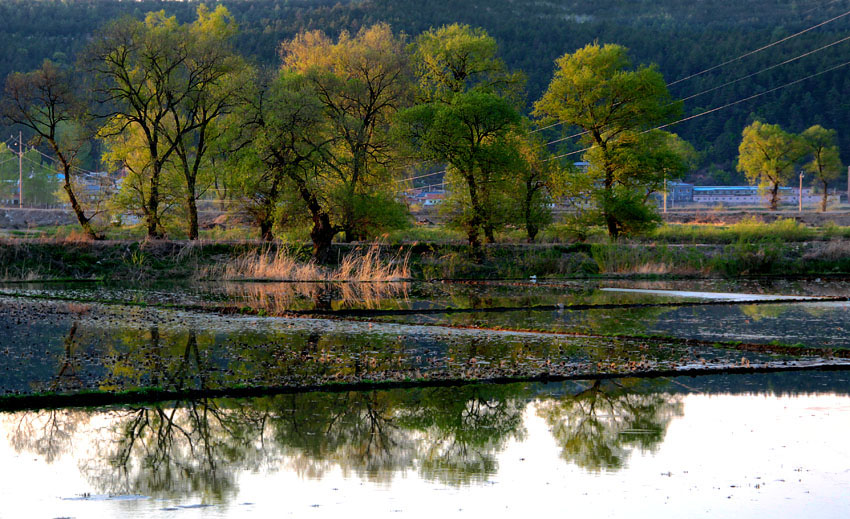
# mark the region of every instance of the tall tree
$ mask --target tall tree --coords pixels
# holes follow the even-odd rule
[[[169,144],[174,146],[174,150],[185,184],[185,204],[188,217],[187,234],[190,240],[198,239],[199,230],[198,214],[196,201],[203,190],[198,186],[199,176],[207,164],[207,155],[215,140],[221,137],[225,129],[220,119],[229,112],[240,97],[236,92],[245,85],[243,74],[245,66],[240,57],[233,51],[232,42],[236,32],[236,25],[225,6],[219,6],[212,12],[202,3],[197,10],[198,18],[184,32],[189,41],[188,57],[179,68],[187,91],[180,103],[169,103],[169,116],[162,132]]]
[[[612,44],[601,45],[594,43],[558,59],[554,77],[545,93],[535,104],[534,113],[545,121],[562,123],[566,129],[577,128],[584,130],[582,141],[588,150],[584,157],[591,165],[590,172],[599,175],[599,189],[594,197],[601,210],[609,235],[615,238],[631,224],[623,219],[653,213],[646,207],[634,207],[644,198],[635,194],[635,187],[643,184],[641,177],[649,172],[645,166],[633,168],[634,151],[638,149],[646,150],[650,147],[645,144],[646,132],[656,126],[668,121],[679,113],[680,105],[671,98],[663,78],[654,66],[632,68],[626,48]]]
[[[96,100],[104,109],[100,116],[107,120],[100,134],[115,151],[123,148],[127,141],[126,132],[132,133],[139,146],[133,146],[133,157],[127,157],[125,162],[135,161],[137,173],[143,174],[147,185],[141,209],[145,217],[148,237],[163,236],[160,205],[163,170],[169,165],[179,168],[185,181],[185,195],[188,217],[188,232],[190,239],[197,238],[198,226],[195,201],[198,195],[197,179],[210,143],[218,131],[214,121],[230,109],[234,89],[240,87],[236,76],[242,64],[227,43],[235,32],[235,26],[225,8],[220,6],[211,12],[202,4],[197,9],[198,18],[194,23],[182,25],[163,11],[148,13],[144,21],[125,18],[112,22],[89,45],[85,59],[96,80],[94,88]]]
[[[188,59],[189,51],[186,39],[175,18],[166,16],[164,11],[148,13],[144,21],[123,18],[110,23],[93,39],[86,52],[86,62],[96,81],[94,89],[96,101],[104,110],[98,115],[108,119],[100,135],[110,144],[110,140],[122,139],[125,131],[133,132],[139,138],[143,153],[137,151],[136,162],[145,162],[136,167],[140,172],[144,171],[147,187],[141,209],[144,215],[148,237],[161,238],[164,234],[160,218],[160,185],[163,169],[176,148],[176,142],[168,142],[163,133],[173,106],[183,101],[188,92],[182,80],[181,65]]]
[[[63,179],[63,188],[73,211],[85,234],[95,240],[103,237],[92,226],[91,216],[87,216],[75,192],[73,178],[77,159],[81,151],[88,143],[89,134],[85,130],[88,122],[85,106],[75,89],[71,73],[46,60],[40,69],[27,73],[14,73],[7,77],[4,98],[0,106],[0,113],[5,122],[24,126],[34,132],[36,140],[46,142],[55,158]]]
[[[520,163],[519,153],[510,136],[520,123],[520,116],[509,101],[494,94],[474,91],[453,95],[449,103],[442,102],[422,104],[407,110],[399,117],[399,130],[407,141],[417,148],[424,158],[449,164],[447,175],[450,182],[463,186],[463,189],[454,188],[447,209],[451,219],[465,230],[474,255],[480,259],[482,255],[480,236],[483,232],[488,243],[494,241],[494,231],[499,222],[499,212],[505,209],[505,204],[500,203],[500,197],[508,195],[505,182],[508,172]]]
[[[755,121],[743,129],[741,142],[739,146],[739,155],[737,169],[745,174],[749,182],[754,185],[758,185],[769,192],[768,208],[772,210],[777,210],[779,201],[779,188],[793,178],[795,166],[805,154],[805,150],[802,145],[799,137],[782,130],[779,125],[763,123],[759,121]]]
[[[242,130],[236,137],[234,148],[240,149],[233,155],[241,171],[238,191],[247,202],[244,207],[254,218],[259,228],[262,239],[271,241],[274,219],[282,203],[282,219],[299,221],[305,207],[312,225],[313,256],[321,261],[326,261],[332,237],[342,230],[340,226],[332,223],[332,214],[324,188],[326,184],[320,167],[323,151],[334,141],[328,134],[322,105],[310,82],[302,75],[281,71],[276,77],[267,79],[259,76],[252,89],[253,93],[233,116],[236,122],[233,126]]]
[[[804,165],[804,170],[813,175],[816,181],[821,183],[822,192],[821,211],[825,213],[828,203],[828,183],[839,177],[843,169],[838,148],[836,131],[826,129],[819,125],[813,125],[801,134],[803,146],[807,153],[811,156],[811,160]]]
[[[339,225],[348,240],[366,238],[371,211],[397,204],[388,188],[392,183],[394,168],[401,161],[389,132],[391,117],[410,103],[412,88],[408,57],[403,38],[396,36],[385,23],[361,29],[355,36],[344,31],[335,42],[319,31],[303,33],[282,44],[283,71],[304,75],[322,106],[329,133],[335,140],[323,152],[320,167],[326,198],[339,209]]]
[[[399,118],[401,132],[425,160],[448,164],[447,177],[453,186],[447,203],[442,207],[453,222],[465,230],[474,255],[480,259],[482,255],[480,233],[488,243],[495,241],[495,229],[508,219],[509,206],[508,171],[522,163],[511,132],[518,129],[520,118],[517,110],[525,77],[519,73],[511,73],[499,57],[497,42],[482,29],[473,29],[467,25],[453,24],[428,31],[420,35],[411,47],[419,85],[418,96],[422,104],[409,110]]]
[[[552,160],[544,139],[537,133],[529,132],[525,124],[522,129],[512,136],[520,155],[520,162],[512,175],[511,189],[516,215],[515,220],[525,227],[528,243],[533,242],[541,228],[551,222],[552,216],[550,205],[553,199],[553,193],[559,192],[559,186],[564,180],[566,173],[558,161]]]

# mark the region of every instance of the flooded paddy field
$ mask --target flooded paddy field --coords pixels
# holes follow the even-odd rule
[[[16,470],[0,472],[0,517],[225,517],[379,515],[487,514],[502,517],[554,511],[609,516],[843,516],[850,503],[850,451],[845,438],[850,422],[850,354],[847,282],[812,280],[790,281],[631,281],[627,280],[352,283],[184,283],[131,288],[93,283],[4,284],[0,289],[0,463]]]
[[[211,283],[156,285],[136,289],[92,283],[7,284],[0,287],[0,398],[27,395],[153,390],[189,391],[315,387],[327,384],[561,378],[738,368],[779,369],[850,364],[843,353],[850,347],[846,282],[813,280],[732,283],[716,280],[660,282],[619,280],[547,282],[519,281],[411,283]],[[748,350],[737,343],[803,346]]]
[[[587,379],[548,383],[485,384],[364,391],[313,392],[244,399],[192,399],[144,405],[0,412],[0,464],[16,469],[0,471],[0,517],[256,517],[423,516],[427,515],[511,517],[557,513],[612,517],[844,517],[850,504],[850,448],[845,438],[850,422],[850,372],[834,371],[607,380]]]

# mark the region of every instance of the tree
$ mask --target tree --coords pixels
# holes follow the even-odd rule
[[[87,216],[74,190],[73,177],[77,159],[82,149],[87,145],[89,135],[84,129],[88,121],[84,104],[75,90],[70,72],[61,69],[46,59],[40,69],[27,73],[14,73],[7,77],[4,98],[0,108],[3,120],[8,123],[21,125],[34,132],[37,143],[46,142],[54,156],[63,181],[63,188],[73,211],[85,234],[94,239],[103,238],[92,226],[91,216]]]
[[[770,196],[768,203],[769,209],[776,210],[779,202],[779,187],[784,185],[793,178],[795,166],[805,153],[804,149],[798,137],[781,129],[779,125],[763,123],[758,120],[743,129],[743,137],[739,147],[739,154],[737,170],[744,173],[751,184],[757,184],[763,189],[769,190]]]
[[[498,56],[498,46],[496,40],[488,35],[484,29],[455,23],[430,30],[419,35],[412,47],[414,69],[419,82],[418,96],[425,102],[448,101],[452,95],[474,89],[501,94],[518,100],[525,81],[523,74],[509,72],[506,65]]]
[[[490,93],[472,91],[453,95],[448,103],[438,102],[419,105],[406,110],[398,119],[398,131],[427,159],[449,164],[447,175],[449,182],[464,187],[453,189],[446,206],[452,221],[465,230],[474,255],[478,258],[482,257],[480,234],[484,232],[487,242],[493,242],[495,229],[500,222],[499,212],[505,209],[505,204],[500,203],[500,197],[508,195],[505,183],[509,171],[520,163],[519,152],[510,137],[520,122],[520,116],[508,100]]]
[[[540,229],[552,221],[550,205],[553,199],[552,193],[558,191],[558,185],[564,181],[564,170],[556,160],[552,160],[543,138],[524,129],[514,135],[521,160],[519,167],[512,173],[513,185],[510,192],[514,193],[515,220],[524,226],[529,244],[533,242]]]
[[[391,192],[394,167],[401,160],[389,132],[391,117],[410,103],[412,90],[408,58],[403,38],[395,36],[385,23],[361,29],[355,36],[343,31],[335,43],[319,31],[302,33],[281,45],[284,72],[303,75],[321,105],[328,134],[334,140],[323,151],[315,172],[320,196],[316,197],[316,202],[324,205],[322,212],[334,216],[335,223],[314,237],[322,242],[315,250],[326,250],[331,238],[341,230],[347,240],[364,239],[370,231],[366,223],[377,224],[374,211],[394,206],[401,208]],[[311,203],[304,192],[301,197],[305,205]]]
[[[632,71],[625,47],[612,44],[601,45],[594,43],[558,59],[555,75],[545,93],[535,104],[534,113],[546,122],[561,122],[567,128],[578,127],[585,131],[581,141],[587,149],[584,157],[590,164],[590,174],[598,176],[598,186],[593,195],[594,202],[599,206],[610,236],[615,238],[631,225],[622,218],[651,214],[650,208],[633,206],[642,198],[634,195],[635,189],[645,189],[646,177],[656,173],[649,169],[653,160],[642,152],[652,150],[645,133],[655,126],[668,121],[679,113],[680,105],[672,100],[662,77],[654,66],[641,66]],[[643,156],[635,155],[639,150]]]
[[[169,142],[162,133],[173,107],[187,95],[186,85],[182,83],[179,68],[188,57],[188,46],[175,17],[167,18],[164,11],[148,13],[143,22],[130,18],[123,18],[110,23],[96,36],[87,49],[86,62],[96,81],[94,90],[95,100],[104,110],[99,116],[108,119],[100,133],[109,148],[113,146],[115,140],[126,141],[125,131],[130,131],[139,142],[139,146],[133,146],[136,172],[140,175],[144,172],[144,181],[147,185],[141,205],[148,236],[154,238],[162,237],[160,186],[163,168],[176,149],[176,141]]]
[[[507,172],[520,167],[521,159],[516,147],[517,141],[509,138],[520,122],[517,106],[524,80],[522,74],[509,72],[503,61],[497,57],[497,42],[482,29],[473,29],[466,25],[453,24],[422,33],[412,46],[414,67],[418,76],[420,105],[407,110],[399,119],[401,136],[426,160],[447,164],[447,179],[458,188],[451,189],[449,198],[442,209],[450,215],[451,221],[465,230],[474,255],[480,259],[482,255],[479,235],[483,233],[487,242],[495,242],[495,229],[509,220],[510,193]]]
[[[811,161],[804,165],[804,170],[813,175],[816,181],[820,182],[822,186],[822,194],[821,211],[825,213],[828,202],[828,184],[839,176],[843,169],[836,140],[836,131],[826,129],[819,125],[813,125],[801,134],[803,146],[807,153],[811,155]]]
[[[181,68],[187,91],[180,103],[169,103],[169,117],[163,133],[169,144],[174,146],[174,151],[185,182],[185,200],[188,217],[187,232],[190,241],[198,238],[198,215],[196,201],[203,190],[198,188],[199,176],[207,166],[207,154],[215,141],[220,138],[225,130],[219,119],[231,110],[239,96],[235,93],[245,85],[243,79],[244,63],[233,51],[231,42],[236,33],[236,26],[225,6],[219,6],[212,12],[202,3],[197,10],[198,18],[184,32],[190,44],[188,57]]]
[[[233,147],[243,148],[234,155],[241,171],[238,190],[247,202],[244,207],[254,218],[259,227],[262,239],[271,241],[274,218],[280,204],[284,204],[283,213],[287,219],[297,219],[305,205],[312,223],[313,256],[324,262],[332,239],[342,228],[331,223],[332,216],[323,192],[324,179],[320,165],[322,151],[332,142],[327,133],[322,104],[306,78],[296,73],[281,72],[271,80],[259,76],[252,89],[254,93],[235,114],[236,123],[231,126],[244,130],[237,138],[240,143]]]
[[[195,201],[198,196],[197,181],[210,145],[220,130],[214,122],[231,108],[234,90],[239,88],[238,73],[242,65],[227,43],[236,29],[226,9],[221,6],[210,12],[203,4],[197,10],[197,20],[192,24],[179,25],[175,17],[167,17],[164,11],[148,13],[143,23],[128,17],[108,25],[89,46],[86,60],[96,79],[95,88],[96,101],[106,109],[99,115],[108,120],[99,134],[113,150],[113,159],[136,162],[135,171],[144,177],[146,184],[141,209],[145,217],[148,236],[159,237],[163,235],[160,187],[166,166],[178,168],[185,181],[185,195],[188,217],[188,234],[190,239],[197,239],[198,225]],[[121,157],[114,154],[125,148],[127,131],[133,134],[132,156]]]

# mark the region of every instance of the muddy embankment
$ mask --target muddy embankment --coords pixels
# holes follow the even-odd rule
[[[850,226],[850,210],[820,212],[816,211],[806,211],[800,212],[793,210],[770,211],[760,210],[731,210],[725,211],[703,210],[691,210],[670,211],[662,215],[664,221],[668,223],[701,224],[734,224],[742,221],[755,219],[767,223],[782,219],[792,219],[808,226],[818,227],[832,224],[840,226]]]
[[[483,262],[475,261],[466,245],[423,243],[382,246],[381,261],[394,262],[409,258],[410,279],[432,280],[489,279],[620,277],[709,277],[772,276],[784,277],[805,276],[850,276],[850,245],[846,241],[784,242],[783,241],[724,244],[605,243],[601,244],[494,244],[486,246]],[[308,243],[295,245],[254,241],[234,242],[138,241],[104,241],[100,242],[35,239],[8,239],[0,241],[0,280],[99,279],[143,280],[172,279],[223,279],[227,265],[245,260],[246,255],[260,256],[283,249],[298,261],[309,262],[311,249]],[[369,244],[339,244],[332,246],[331,258],[341,261],[348,255],[369,247]]]

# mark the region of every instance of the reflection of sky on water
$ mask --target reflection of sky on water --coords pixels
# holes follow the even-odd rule
[[[380,321],[441,324],[559,332],[633,336],[642,334],[714,341],[735,341],[761,343],[777,342],[788,344],[801,343],[809,347],[830,348],[850,348],[850,302],[799,302],[789,303],[737,304],[676,307],[645,307],[606,309],[558,310],[522,310],[503,312],[483,312],[472,314],[411,315],[380,317]]]
[[[843,517],[850,500],[845,490],[850,484],[850,452],[845,435],[850,426],[850,379],[846,373],[799,374],[686,378],[602,384],[594,395],[589,381],[537,386],[465,387],[437,394],[424,390],[304,397],[307,410],[282,397],[225,403],[218,408],[243,417],[223,429],[212,425],[214,452],[219,453],[216,480],[209,470],[195,464],[182,436],[199,434],[189,427],[176,431],[171,453],[178,462],[169,466],[201,477],[176,484],[168,477],[124,478],[97,453],[116,451],[116,416],[133,417],[127,407],[111,411],[66,410],[59,413],[78,413],[73,431],[62,422],[32,421],[26,413],[0,415],[0,465],[16,469],[0,471],[1,517],[173,517],[176,512],[213,517],[328,517],[402,514],[417,517],[436,514],[509,517],[563,513],[600,517]],[[271,410],[273,418],[261,425],[263,441],[245,442],[236,426]],[[366,448],[375,426],[367,426],[370,415],[385,418],[386,450]],[[13,445],[14,431],[23,422],[40,426],[26,445]],[[135,498],[102,496],[108,488],[145,492]],[[477,401],[492,406],[484,418],[469,419]],[[301,431],[293,412],[324,426]],[[621,456],[622,464],[598,463],[612,452]],[[67,500],[88,491],[95,499]],[[55,444],[43,441],[49,433],[57,433]],[[151,481],[174,486],[157,490]],[[725,388],[723,393],[703,392],[718,386]],[[231,430],[238,441],[220,436]],[[486,458],[492,463],[461,463]],[[185,418],[193,408],[179,407]],[[550,413],[555,406],[568,414]],[[595,419],[587,409],[595,404]],[[178,508],[204,504],[207,508]]]

